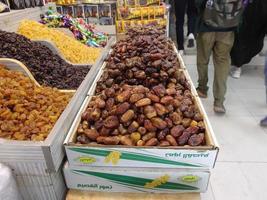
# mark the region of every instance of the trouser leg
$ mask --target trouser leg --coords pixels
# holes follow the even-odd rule
[[[218,106],[222,106],[225,99],[225,97],[227,86],[227,78],[229,73],[230,65],[230,52],[233,45],[234,39],[234,32],[220,32],[216,33],[216,39],[213,51],[214,73],[213,91],[214,97],[214,104]]]
[[[177,38],[178,50],[184,50],[184,28],[183,30],[184,23],[184,19],[186,4],[187,0],[176,0],[175,2],[175,6],[176,24],[176,34]]]
[[[196,16],[197,10],[195,4],[195,0],[188,0],[187,6],[187,10],[188,24],[188,32],[187,36],[188,35],[191,33],[195,34],[195,30]]]
[[[197,60],[198,80],[198,88],[201,92],[206,93],[207,93],[208,89],[207,82],[208,84],[208,66],[211,54],[215,39],[215,33],[213,32],[207,32],[205,33],[199,33],[197,36]]]

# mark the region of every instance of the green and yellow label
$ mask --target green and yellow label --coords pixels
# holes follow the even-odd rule
[[[198,182],[200,179],[201,178],[195,175],[185,175],[187,176],[182,176],[181,179],[183,182],[191,183]]]
[[[90,164],[96,162],[96,159],[93,157],[83,156],[76,159],[77,160],[81,163],[86,164]]]

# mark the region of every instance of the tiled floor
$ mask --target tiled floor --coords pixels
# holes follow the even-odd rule
[[[263,71],[263,57],[261,66],[246,66],[241,78],[237,80],[229,77],[228,82],[228,90],[225,104],[227,111],[226,115],[222,116],[215,115],[212,109],[213,101],[212,92],[213,66],[210,64],[210,90],[208,99],[202,100],[204,106],[212,125],[220,146],[220,150],[219,155],[215,169],[212,170],[212,174],[208,191],[201,195],[203,200],[267,200],[267,129],[264,129],[259,126],[259,121],[263,116],[267,115],[267,108],[265,96],[264,78]],[[185,56],[184,60],[195,85],[197,81],[197,75],[195,61],[195,56]]]

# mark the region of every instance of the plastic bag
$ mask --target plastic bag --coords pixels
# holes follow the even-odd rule
[[[22,200],[17,187],[16,182],[12,174],[12,173],[11,169],[6,166],[5,165],[0,163],[0,199],[3,200]]]

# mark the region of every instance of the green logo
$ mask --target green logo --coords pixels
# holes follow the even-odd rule
[[[181,179],[183,182],[192,183],[196,182],[200,180],[200,177],[199,177],[195,175],[184,175],[186,176],[182,176]]]
[[[90,164],[96,162],[96,159],[94,157],[90,157],[85,156],[81,157],[80,157],[74,160],[81,162],[79,163]]]

